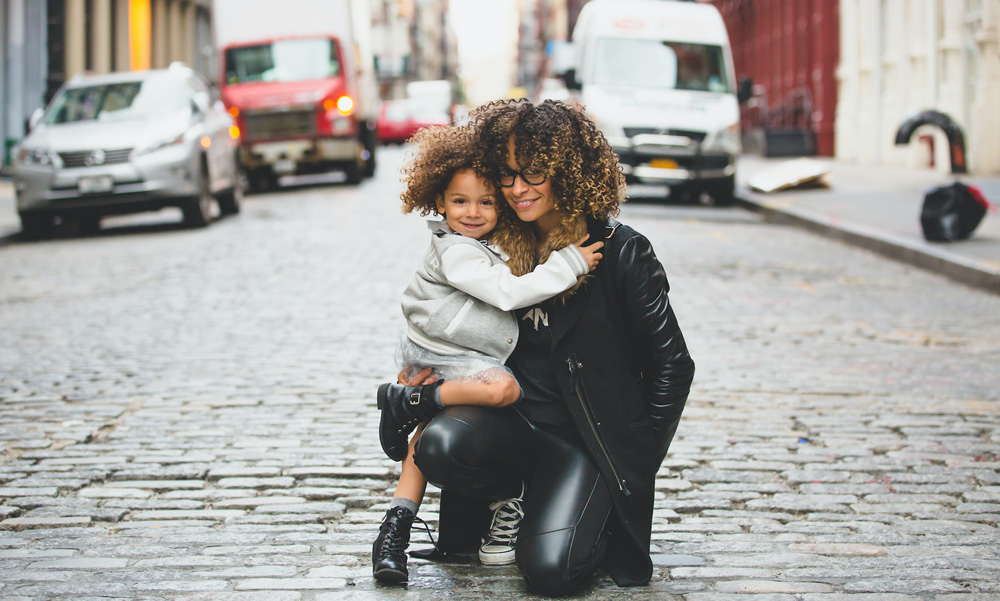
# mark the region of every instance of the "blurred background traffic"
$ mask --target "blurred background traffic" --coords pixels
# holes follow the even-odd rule
[[[727,204],[733,201],[738,156],[748,152],[768,157],[822,156],[869,166],[901,166],[940,172],[1000,174],[1000,113],[1000,0],[914,0],[906,2],[851,0],[492,0],[103,0],[0,0],[2,174],[12,177],[23,231],[43,236],[52,224],[70,218],[93,230],[103,216],[177,206],[189,226],[207,225],[214,213],[237,214],[243,194],[275,189],[281,176],[337,172],[352,186],[375,174],[380,145],[403,143],[420,127],[464,121],[471,107],[506,96],[582,103],[614,146],[630,184],[662,184],[672,199]],[[901,143],[895,134],[905,122],[910,129]]]

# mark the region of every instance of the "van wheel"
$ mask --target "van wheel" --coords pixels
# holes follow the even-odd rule
[[[730,176],[711,184],[708,190],[709,194],[712,198],[715,206],[730,206],[734,204],[735,200],[735,196],[734,192],[735,186],[735,176]]]
[[[183,216],[183,223],[188,226],[195,228],[206,227],[210,222],[212,217],[211,210],[213,199],[210,189],[209,177],[206,166],[203,166],[201,170],[201,176],[199,180],[199,189],[197,195],[189,200],[182,206]]]

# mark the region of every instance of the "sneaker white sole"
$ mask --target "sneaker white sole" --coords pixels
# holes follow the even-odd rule
[[[497,554],[479,552],[479,557],[482,564],[489,566],[501,566],[514,564],[516,560],[515,552],[511,551],[512,552],[496,553]]]

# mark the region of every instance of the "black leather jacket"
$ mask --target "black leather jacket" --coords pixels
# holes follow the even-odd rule
[[[652,564],[649,555],[655,473],[661,464],[675,432],[693,380],[694,366],[668,298],[668,280],[647,239],[631,228],[612,220],[608,223],[589,223],[590,240],[604,240],[604,257],[586,284],[549,313],[553,338],[552,367],[581,437],[611,488],[615,510],[608,524],[609,546],[607,570],[619,585],[647,584],[652,574]]]

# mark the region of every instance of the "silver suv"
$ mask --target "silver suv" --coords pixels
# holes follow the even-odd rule
[[[102,216],[156,210],[169,206],[181,207],[186,224],[196,227],[208,225],[213,215],[213,201],[217,201],[221,215],[238,213],[242,192],[236,155],[239,132],[221,102],[213,100],[211,88],[199,74],[177,62],[167,69],[94,75],[76,75],[61,88],[45,110],[39,108],[31,118],[31,130],[14,153],[13,174],[18,212],[26,235],[38,237],[48,235],[56,217],[78,221],[85,231],[97,229]]]

